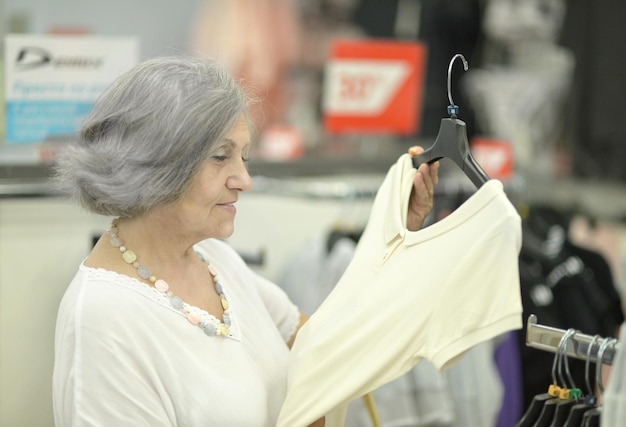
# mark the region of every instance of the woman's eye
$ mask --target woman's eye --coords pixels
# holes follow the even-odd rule
[[[222,162],[228,159],[228,157],[224,155],[215,155],[211,157],[213,158],[211,159],[218,161],[218,162]]]

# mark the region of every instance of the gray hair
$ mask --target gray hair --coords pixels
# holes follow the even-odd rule
[[[79,130],[77,139],[67,147],[56,166],[54,181],[57,190],[74,199],[91,212],[111,216],[134,217],[156,205],[175,201],[183,195],[203,163],[211,156],[216,148],[216,142],[222,140],[243,116],[251,127],[248,110],[250,100],[224,67],[214,60],[191,57],[160,57],[143,62],[120,76],[99,98]]]

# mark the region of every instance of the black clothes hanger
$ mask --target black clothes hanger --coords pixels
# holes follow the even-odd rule
[[[443,158],[447,158],[453,161],[465,174],[478,189],[490,179],[471,154],[467,137],[466,124],[457,118],[459,107],[454,105],[451,94],[451,72],[452,66],[456,58],[462,58],[465,71],[469,68],[466,60],[462,54],[456,54],[450,62],[448,69],[448,97],[450,104],[447,108],[451,118],[442,118],[439,132],[433,144],[421,154],[413,158],[413,164],[416,169],[423,163],[432,163]]]
[[[578,402],[582,395],[581,390],[576,385],[569,368],[569,362],[566,349],[567,349],[567,340],[574,337],[577,333],[575,329],[570,329],[566,334],[568,338],[566,338],[562,350],[561,348],[559,363],[559,373],[562,373],[561,365],[564,365],[567,378],[571,387],[569,390],[569,396],[563,395],[557,404],[555,409],[550,427],[563,427],[569,415],[571,408]],[[561,378],[562,384],[567,384],[566,379]]]
[[[533,427],[535,423],[539,418],[547,402],[555,399],[554,396],[547,393],[543,393],[535,396],[531,402],[527,410],[522,417],[522,418],[514,427]]]
[[[543,393],[535,396],[525,413],[515,427],[549,427],[552,422],[562,387],[558,385],[557,376],[557,370],[561,352],[564,344],[576,330],[570,329],[561,339],[555,355],[553,359],[552,372],[552,383],[549,387],[547,393]]]
[[[555,414],[556,408],[559,402],[559,398],[554,398],[545,402],[545,403],[538,418],[533,425],[533,427],[549,427]]]
[[[565,401],[558,402],[554,413],[550,427],[563,427],[569,416],[571,410],[577,403],[575,399],[563,400]]]
[[[583,417],[586,412],[596,407],[597,400],[590,380],[590,372],[591,350],[596,342],[601,336],[596,334],[588,346],[585,363],[585,380],[587,388],[587,393],[582,402],[575,405],[570,409],[568,416],[562,427],[579,427],[583,425]]]
[[[601,409],[597,407],[588,411],[584,413],[581,427],[600,427]]]
[[[572,406],[570,410],[566,421],[563,427],[581,427],[583,424],[583,418],[585,414],[596,407],[594,404],[590,404],[586,402],[582,402],[584,403],[579,403]]]
[[[569,379],[569,383],[563,378],[562,373],[563,360],[565,357],[567,342],[570,338],[576,334],[576,329],[569,329],[563,336],[558,345],[553,364],[553,384],[557,384],[556,380],[557,374],[560,379],[560,384],[564,387],[559,387],[557,397],[546,402],[538,418],[532,427],[551,427],[558,412],[563,411],[563,409],[559,410],[562,404],[568,405],[570,401],[572,390],[576,389],[567,364],[566,365],[566,373]],[[557,394],[557,390],[552,394]]]
[[[596,370],[596,382],[600,395],[602,395],[604,391],[604,387],[602,379],[602,366],[605,350],[609,347],[614,345],[618,341],[615,337],[610,339],[606,339],[601,345],[598,351]],[[601,406],[597,406],[584,413],[581,426],[584,427],[599,427],[600,425],[602,409]]]

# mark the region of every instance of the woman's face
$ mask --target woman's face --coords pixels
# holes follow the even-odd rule
[[[250,142],[250,134],[246,123],[242,118],[224,140],[217,142],[217,149],[212,157],[204,163],[188,190],[181,199],[174,203],[175,212],[180,225],[196,239],[201,240],[208,238],[227,238],[234,232],[235,205],[241,192],[251,188],[252,182],[246,167],[248,149]]]

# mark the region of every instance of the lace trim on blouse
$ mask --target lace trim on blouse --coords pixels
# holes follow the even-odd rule
[[[158,290],[132,277],[106,269],[89,267],[82,264],[81,267],[87,274],[88,278],[92,280],[101,280],[110,282],[135,292],[147,298],[178,315],[187,323],[189,327],[197,328],[200,333],[205,334],[199,327],[190,323],[183,312],[175,308],[171,305],[167,296]],[[241,335],[236,320],[236,314],[233,309],[231,299],[228,294],[228,290],[222,285],[224,294],[231,304],[229,308],[231,323],[228,334],[224,336],[237,341],[241,341]],[[191,305],[183,301],[183,307],[200,316],[201,322],[205,322],[213,324],[217,327],[221,324],[220,320],[205,310],[196,306]]]

